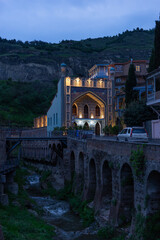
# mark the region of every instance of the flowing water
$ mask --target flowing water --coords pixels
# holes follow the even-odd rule
[[[33,175],[28,176],[26,180],[27,180],[26,186],[25,186],[30,196],[43,211],[43,215],[42,217],[47,223],[51,224],[55,227],[56,237],[53,238],[56,240],[83,240],[98,240],[99,238],[97,237],[94,224],[88,228],[84,228],[82,221],[79,217],[70,210],[70,206],[68,202],[54,199],[50,197],[46,197],[42,196],[40,187],[40,183],[39,181],[40,177],[36,174],[31,174]]]

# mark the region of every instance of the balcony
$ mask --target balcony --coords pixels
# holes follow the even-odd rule
[[[159,106],[160,102],[160,91],[156,91],[158,92],[154,92],[150,94],[148,94],[147,99],[147,105],[154,105],[158,104]]]

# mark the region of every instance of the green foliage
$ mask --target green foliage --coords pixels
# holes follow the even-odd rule
[[[101,238],[107,240],[125,240],[125,236],[124,234],[120,235],[119,234],[113,226],[108,225],[105,227],[103,227],[99,229],[98,234],[98,236],[101,240]]]
[[[41,181],[42,182],[46,182],[49,176],[51,176],[51,174],[52,172],[48,170],[49,171],[43,171],[41,174],[40,182]]]
[[[81,218],[83,221],[83,225],[86,227],[90,225],[94,220],[94,210],[90,208],[87,206],[87,202],[85,201],[83,201],[79,198],[81,197],[76,196],[72,196],[69,200],[71,207],[74,212],[78,213]]]
[[[160,238],[160,211],[156,213],[150,216],[149,215],[146,219],[146,222],[144,232],[144,240],[159,240]]]
[[[104,131],[105,135],[117,135],[119,132],[120,131],[119,126],[116,126],[116,125],[112,127],[111,125],[107,126],[107,125],[103,128],[103,133]]]
[[[125,98],[126,106],[128,107],[129,104],[135,99],[133,87],[135,87],[137,83],[136,78],[135,69],[134,64],[130,64],[128,75],[128,77],[125,84]]]
[[[140,149],[139,146],[137,150],[132,150],[131,152],[130,161],[133,168],[134,174],[138,177],[142,176],[144,172],[145,166],[145,157],[143,149]]]
[[[155,54],[155,69],[159,67],[160,65],[160,21],[156,21],[155,36],[154,44]]]
[[[44,223],[44,221],[37,218],[28,212],[28,210],[26,209],[13,206],[4,207],[0,206],[0,220],[2,227],[4,235],[5,240],[27,240],[25,239],[44,240],[42,239],[52,240],[54,235],[53,229],[54,230],[53,226],[48,225]]]
[[[30,213],[28,211],[26,208],[26,204],[35,204],[33,200],[30,199],[27,193],[23,188],[23,186],[25,182],[25,177],[29,175],[28,171],[26,169],[22,169],[18,168],[16,171],[16,174],[14,180],[18,183],[19,189],[18,196],[16,196],[10,193],[9,194],[10,205],[5,207],[0,205],[0,220],[2,227],[5,239],[8,240],[25,240],[30,239],[41,240],[45,239],[52,240],[54,235],[54,230],[53,226],[48,225],[42,220],[36,217]],[[13,199],[20,203],[21,207],[13,206],[12,203]]]
[[[157,116],[156,115],[147,105],[146,107],[146,103],[142,101],[138,101],[140,102],[132,102],[125,111],[124,114],[124,121],[127,126],[142,126],[143,124],[143,122],[153,119],[156,119]]]
[[[0,81],[0,124],[2,125],[25,126],[33,126],[33,118],[40,116],[38,115],[46,114],[48,108],[49,108],[51,100],[56,90],[53,84],[47,86],[39,82],[26,83],[14,82],[10,80],[4,81]]]

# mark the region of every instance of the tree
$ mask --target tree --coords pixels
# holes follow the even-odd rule
[[[135,68],[133,64],[130,64],[128,75],[128,77],[126,81],[125,88],[125,97],[126,107],[128,107],[128,106],[131,102],[135,100],[135,93],[133,89],[133,87],[135,87],[137,83],[136,78],[135,72]]]
[[[147,106],[146,105],[144,101],[141,101],[137,102],[132,102],[125,111],[124,114],[124,121],[127,126],[142,126],[144,121],[150,120],[155,118],[156,119],[157,117],[155,113],[154,113],[152,109]]]
[[[155,36],[154,44],[155,50],[155,69],[159,67],[160,65],[160,20],[158,21],[156,21]]]
[[[150,72],[159,67],[160,65],[160,20],[158,20],[157,22],[156,20],[155,34],[154,43],[154,47],[152,51],[151,58],[150,56],[150,61],[149,65],[148,72]]]

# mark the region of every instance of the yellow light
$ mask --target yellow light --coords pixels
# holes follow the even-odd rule
[[[79,117],[80,118],[82,118],[82,114],[80,112]]]
[[[104,115],[102,115],[102,118],[104,118]]]
[[[93,114],[91,114],[91,118],[94,118]]]
[[[66,85],[69,86],[70,86],[70,78],[68,76],[66,79]]]

